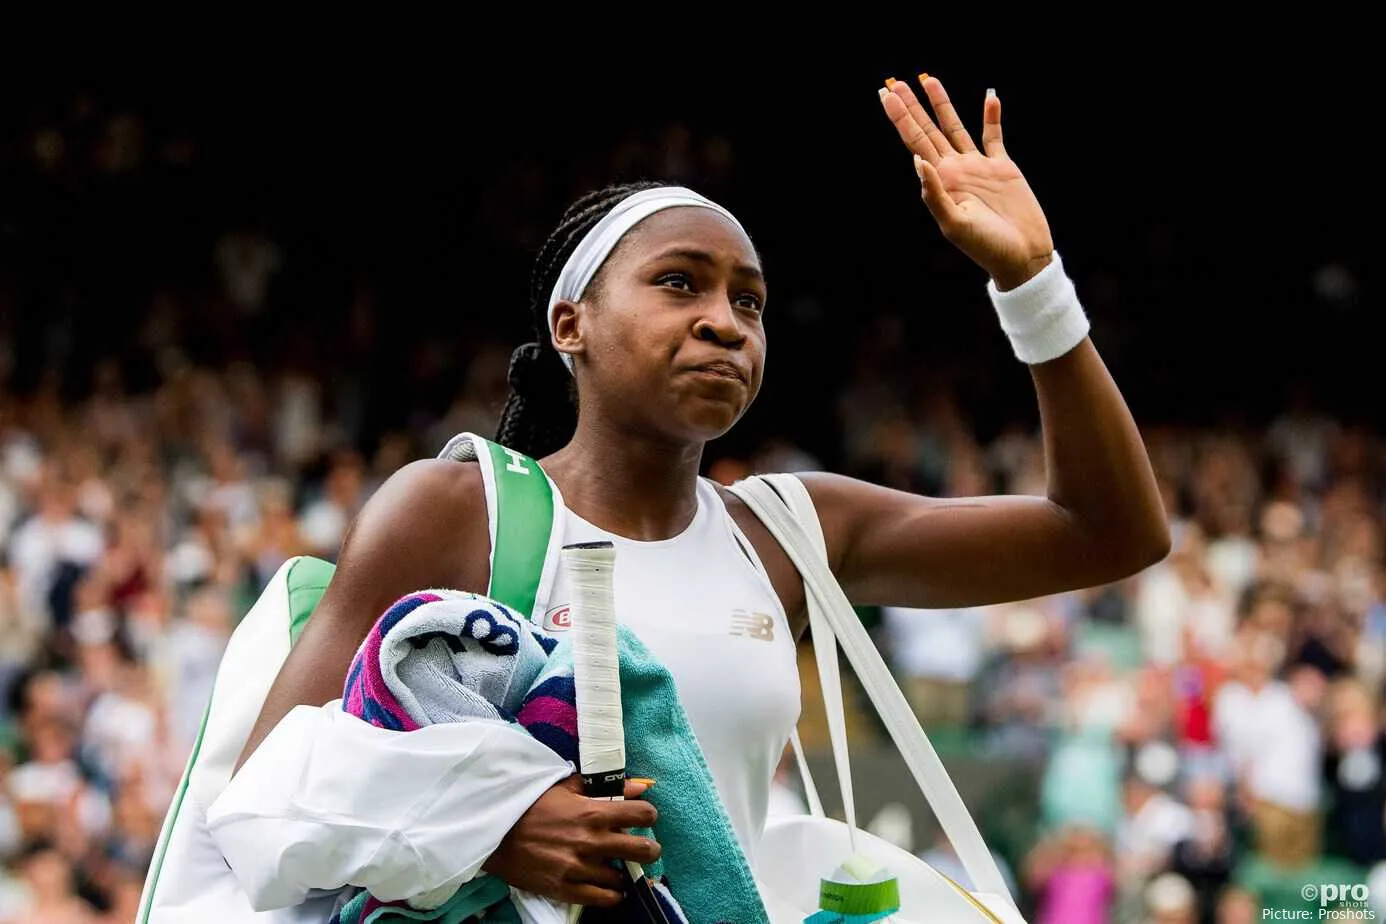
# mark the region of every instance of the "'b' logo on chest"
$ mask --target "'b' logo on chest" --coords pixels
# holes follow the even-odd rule
[[[731,619],[731,629],[729,634],[764,641],[774,641],[774,622],[772,617],[767,614],[738,609],[733,611]]]

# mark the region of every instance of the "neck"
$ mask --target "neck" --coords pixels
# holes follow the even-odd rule
[[[696,511],[696,486],[702,451],[701,443],[675,443],[580,415],[575,435],[565,447],[542,461],[545,470],[558,486],[569,509],[592,524],[620,536],[641,541],[655,541],[673,537],[688,527]]]

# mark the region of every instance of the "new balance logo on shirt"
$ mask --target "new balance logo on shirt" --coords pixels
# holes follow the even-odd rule
[[[741,636],[762,641],[774,641],[774,625],[773,618],[767,614],[738,609],[732,612],[730,634],[734,636]]]

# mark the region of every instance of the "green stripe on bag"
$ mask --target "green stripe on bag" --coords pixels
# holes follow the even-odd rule
[[[553,499],[546,476],[535,461],[519,453],[486,440],[496,481],[497,525],[489,595],[519,611],[521,618],[530,619],[534,609],[539,577],[544,566],[553,517]]]
[[[335,564],[309,556],[301,556],[293,563],[287,578],[287,586],[289,601],[289,630],[291,647],[296,644],[335,572]]]

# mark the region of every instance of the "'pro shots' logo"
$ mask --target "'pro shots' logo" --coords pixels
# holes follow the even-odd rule
[[[1272,920],[1363,921],[1377,920],[1376,910],[1371,905],[1369,887],[1363,883],[1339,883],[1304,884],[1299,892],[1306,903],[1317,903],[1318,908],[1313,910],[1293,909],[1263,909],[1263,919]]]
[[[545,613],[543,621],[543,629],[547,631],[563,631],[571,629],[570,607],[568,603],[548,609]]]

